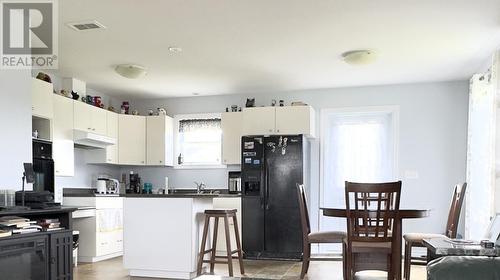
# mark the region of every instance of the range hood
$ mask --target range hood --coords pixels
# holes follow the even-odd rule
[[[117,139],[94,133],[75,129],[74,132],[74,141],[75,145],[77,145],[89,148],[106,148],[106,146],[113,145],[117,143]]]

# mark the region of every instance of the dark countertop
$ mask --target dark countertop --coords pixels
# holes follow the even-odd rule
[[[95,189],[87,188],[63,188],[63,196],[66,197],[133,197],[156,198],[168,197],[171,198],[192,198],[203,197],[207,198],[226,197],[241,197],[241,194],[232,194],[228,193],[227,189],[210,189],[205,191],[219,192],[217,193],[208,193],[197,194],[195,189],[174,189],[174,193],[164,194],[130,194],[110,195],[96,194]]]
[[[143,198],[209,198],[230,197],[241,197],[241,195],[239,194],[215,194],[205,193],[201,194],[193,193],[175,193],[171,194],[125,194],[121,195],[122,197]]]
[[[73,212],[77,210],[77,208],[71,207],[67,207],[61,206],[60,208],[42,209],[19,210],[0,210],[0,216],[7,216],[13,215],[17,216],[32,215],[36,215],[51,214],[69,212]]]
[[[64,188],[63,191],[63,197],[118,197],[121,195],[117,194],[108,194],[110,195],[103,194],[99,194],[95,193],[96,189],[90,188]]]

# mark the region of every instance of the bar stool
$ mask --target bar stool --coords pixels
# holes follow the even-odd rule
[[[241,274],[243,275],[244,271],[241,246],[236,215],[237,209],[212,209],[204,211],[205,217],[205,221],[201,246],[199,256],[197,271],[198,277],[201,273],[203,263],[210,263],[210,273],[214,273],[214,267],[215,263],[228,264],[229,276],[233,277],[233,269],[232,262],[233,254],[238,253],[238,256]],[[224,218],[226,244],[227,256],[216,256],[217,235],[219,219]],[[206,246],[210,221],[211,217],[215,219],[212,246],[212,248],[205,250]],[[231,243],[229,229],[229,218],[233,219],[237,250],[232,251],[231,248]],[[204,260],[204,255],[210,252],[210,260]],[[227,262],[220,260],[216,260],[216,258],[227,258]]]

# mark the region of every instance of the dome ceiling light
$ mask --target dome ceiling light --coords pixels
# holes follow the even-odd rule
[[[376,59],[377,57],[376,53],[372,50],[351,50],[353,51],[349,51],[345,52],[341,55],[344,62],[351,65],[365,65],[373,63]]]
[[[129,64],[120,64],[115,67],[115,72],[122,76],[126,78],[133,79],[137,79],[142,77],[147,73],[147,69],[144,67],[139,65]]]

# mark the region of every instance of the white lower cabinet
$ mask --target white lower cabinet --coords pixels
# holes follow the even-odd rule
[[[82,262],[95,262],[112,258],[123,255],[123,198],[119,197],[64,197],[63,204],[74,206],[88,206],[95,207],[95,215],[87,215],[81,218],[73,218],[73,229],[79,231],[80,244],[78,252],[78,260]]]
[[[213,199],[213,209],[237,209],[237,215],[238,229],[240,237],[240,243],[241,241],[241,227],[242,223],[241,218],[241,197],[219,197]],[[216,246],[217,255],[226,255],[226,243],[225,234],[224,219],[219,219],[218,231],[217,236],[217,248]],[[229,219],[229,227],[231,243],[231,250],[236,250],[236,238],[234,230],[234,225],[232,219]]]

